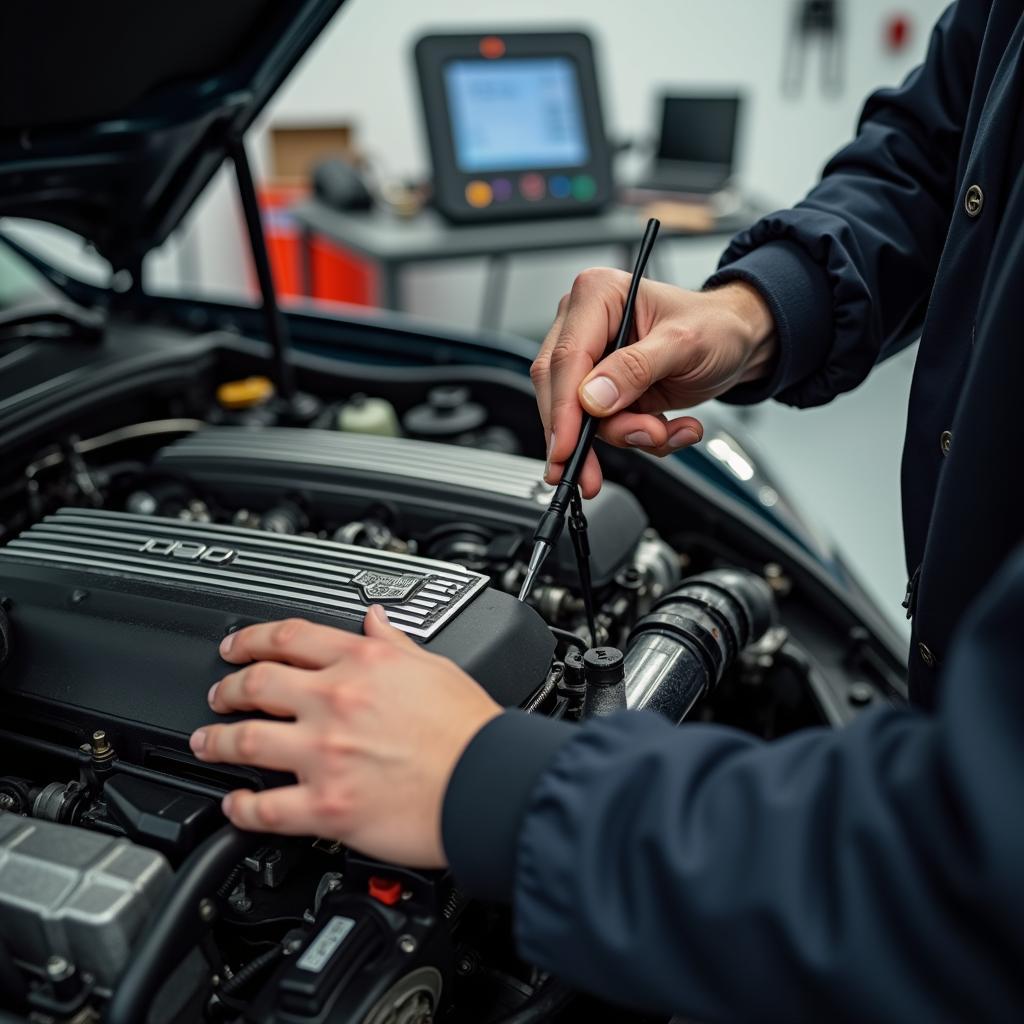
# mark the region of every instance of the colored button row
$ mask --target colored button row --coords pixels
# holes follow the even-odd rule
[[[518,190],[521,196],[530,201],[541,201],[548,195],[556,199],[574,198],[582,203],[593,199],[597,188],[595,180],[589,174],[579,174],[571,177],[566,175],[554,175],[548,178],[531,171],[518,177]],[[487,181],[476,178],[467,184],[465,190],[466,201],[470,206],[480,209],[488,207],[494,202],[501,203],[512,199],[515,189],[511,179],[500,177]]]

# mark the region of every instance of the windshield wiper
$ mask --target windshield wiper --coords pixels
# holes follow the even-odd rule
[[[12,311],[8,315],[0,314],[0,344],[23,340],[45,340],[66,338],[96,343],[102,339],[106,323],[105,313],[99,311],[71,305],[46,305]]]

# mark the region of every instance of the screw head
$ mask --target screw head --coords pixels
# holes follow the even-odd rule
[[[862,681],[856,681],[850,684],[848,691],[848,700],[852,705],[860,707],[867,705],[873,701],[875,694],[873,687],[869,683]]]
[[[48,958],[46,964],[46,971],[49,978],[61,978],[65,976],[71,968],[71,964],[65,957],[58,955],[53,955]]]
[[[400,950],[406,954],[412,954],[417,948],[417,941],[412,935],[404,934],[399,937],[397,944]]]

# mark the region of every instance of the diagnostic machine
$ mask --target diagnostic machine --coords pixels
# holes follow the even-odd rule
[[[415,52],[432,163],[435,207],[449,220],[465,223],[582,214],[596,211],[613,199],[610,150],[605,136],[591,39],[581,32],[519,33],[429,35],[419,40]]]

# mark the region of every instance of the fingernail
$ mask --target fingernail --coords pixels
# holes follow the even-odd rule
[[[628,445],[639,447],[654,447],[653,439],[650,434],[645,431],[635,431],[625,435],[624,439]]]
[[[208,692],[208,703],[212,706],[214,702],[215,697],[219,684],[220,683],[214,683],[210,688]]]
[[[669,442],[669,447],[674,449],[698,443],[701,439],[701,435],[697,431],[690,427],[684,427],[670,437]]]
[[[601,409],[607,409],[613,407],[619,396],[619,392],[614,382],[606,377],[598,377],[588,382],[583,389],[583,395],[594,408]]]
[[[233,800],[233,794],[229,793],[223,797],[221,805],[222,812],[226,817],[230,815],[231,807]]]
[[[200,753],[205,747],[207,739],[207,732],[201,729],[196,731],[191,735],[189,743],[193,752]]]
[[[552,431],[549,440],[547,452],[547,459],[549,463],[550,461],[555,443],[555,436],[554,431]]]
[[[390,625],[390,621],[386,612],[382,606],[374,604],[370,607],[370,611],[378,621],[383,624]]]
[[[230,651],[234,641],[234,633],[230,633],[220,642],[220,651],[222,655],[227,655]]]

